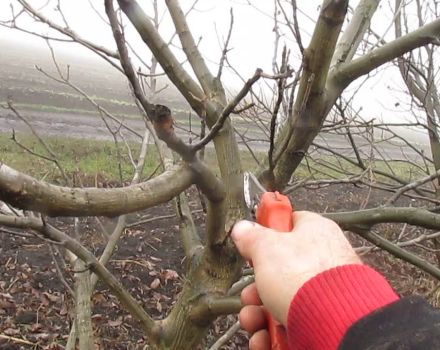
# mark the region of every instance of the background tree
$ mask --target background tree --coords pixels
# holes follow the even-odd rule
[[[230,229],[237,220],[248,217],[243,198],[243,169],[237,137],[243,141],[251,141],[234,129],[234,114],[261,126],[267,135],[268,151],[257,172],[260,179],[267,189],[291,192],[300,187],[345,182],[382,188],[393,193],[381,207],[325,214],[347,229],[356,232],[379,247],[421,268],[435,277],[440,278],[440,270],[428,261],[403,249],[402,242],[394,244],[371,229],[377,224],[399,222],[431,229],[440,229],[440,216],[425,207],[392,207],[399,197],[408,195],[430,203],[438,204],[434,191],[426,185],[440,174],[428,165],[426,176],[409,181],[394,174],[390,165],[385,171],[376,167],[375,158],[379,149],[376,143],[377,129],[385,129],[387,137],[398,138],[391,127],[358,118],[343,93],[351,83],[388,62],[402,62],[401,56],[420,47],[427,47],[434,54],[433,46],[439,42],[440,20],[435,19],[414,29],[390,42],[380,41],[364,53],[361,44],[369,31],[370,21],[379,6],[379,0],[360,0],[351,16],[347,16],[348,0],[324,0],[309,43],[303,45],[295,1],[275,1],[275,22],[281,26],[281,17],[296,40],[298,52],[302,58],[300,67],[293,70],[289,64],[290,48],[284,48],[279,65],[274,58],[272,75],[257,68],[253,76],[244,80],[243,88],[231,97],[227,95],[221,72],[227,63],[229,34],[226,39],[217,75],[210,70],[192,34],[181,6],[176,0],[167,0],[165,4],[192,73],[184,69],[171,46],[159,33],[157,5],[154,1],[154,16],[150,18],[136,0],[104,0],[105,15],[114,37],[116,50],[108,49],[79,36],[69,26],[57,4],[64,24],[59,25],[24,0],[17,0],[21,7],[6,24],[15,29],[26,30],[17,24],[20,16],[27,15],[47,25],[64,38],[79,43],[97,54],[126,76],[135,99],[145,118],[146,130],[150,128],[160,151],[163,173],[145,181],[140,180],[149,133],[145,131],[138,161],[134,163],[134,176],[130,185],[111,189],[77,187],[67,179],[62,187],[29,176],[2,163],[0,169],[0,199],[12,207],[26,211],[21,215],[13,208],[9,215],[0,215],[0,223],[5,226],[32,229],[39,236],[66,249],[77,263],[79,271],[89,270],[77,284],[87,291],[76,291],[78,335],[81,349],[93,348],[90,323],[90,291],[98,278],[106,284],[125,307],[139,322],[142,329],[148,337],[151,348],[164,349],[186,349],[197,346],[202,340],[210,324],[220,315],[235,313],[241,308],[237,293],[252,280],[248,277],[241,279],[243,263],[229,238]],[[183,288],[169,314],[161,320],[154,320],[105,266],[123,230],[125,215],[161,204],[174,198],[180,222],[180,231],[187,267]],[[118,226],[109,237],[109,244],[99,260],[81,242],[79,236],[72,237],[58,229],[46,218],[58,216],[119,216]],[[199,119],[202,131],[205,123],[209,131],[191,143],[185,143],[175,130],[172,109],[154,101],[156,68],[157,64],[183,96]],[[292,182],[292,176],[304,159],[312,159],[316,149],[337,156],[335,165],[321,157],[316,160],[327,169],[345,174],[345,178]],[[197,231],[183,191],[194,185],[198,188],[206,205],[205,228],[201,238]],[[145,61],[126,41],[126,18],[152,53],[153,63],[144,65],[148,74],[135,68],[133,61]],[[320,130],[348,140],[353,150],[349,157],[315,140]],[[275,80],[273,101],[265,103],[265,94],[252,89],[260,79]],[[214,148],[219,170],[218,177],[205,163],[200,155],[210,142]],[[365,157],[357,144],[361,134],[367,138],[370,153]],[[68,73],[58,69],[60,83],[71,85]],[[426,234],[416,242],[433,239],[432,235]],[[110,113],[101,108],[100,113],[113,120]],[[276,48],[279,32],[276,24],[275,38]],[[6,106],[19,115],[13,104]],[[74,347],[75,339],[73,335],[69,346]],[[149,79],[149,88],[145,88],[145,79]],[[79,295],[87,296],[80,303]],[[169,150],[174,151],[175,163]],[[429,162],[425,154],[421,160]],[[43,35],[48,40],[56,38]]]

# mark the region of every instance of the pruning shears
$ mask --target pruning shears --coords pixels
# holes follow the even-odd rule
[[[282,232],[290,232],[293,228],[293,219],[292,215],[293,209],[292,205],[288,197],[278,192],[269,192],[260,184],[258,180],[253,174],[246,172],[244,175],[244,195],[247,206],[255,216],[257,222],[261,225]],[[286,330],[283,325],[274,319],[266,310],[267,326],[270,337],[271,346],[271,350],[288,350]]]

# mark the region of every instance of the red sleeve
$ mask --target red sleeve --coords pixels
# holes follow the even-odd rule
[[[298,292],[292,301],[289,310],[287,331],[289,342],[289,348],[293,350],[333,350],[337,349],[347,330],[356,322],[373,311],[378,309],[399,299],[399,297],[381,274],[366,265],[357,264],[337,267],[326,271],[309,280]]]

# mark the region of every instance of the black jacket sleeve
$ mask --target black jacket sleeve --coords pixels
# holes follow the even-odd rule
[[[408,297],[400,300],[372,313],[355,323],[348,331],[344,337],[339,350],[414,350],[423,350],[440,349],[440,311],[432,307],[422,297]]]

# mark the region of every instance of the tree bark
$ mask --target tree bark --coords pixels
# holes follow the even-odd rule
[[[0,199],[20,209],[33,210],[49,216],[107,216],[112,217],[145,209],[168,201],[190,186],[193,181],[193,173],[187,165],[178,166],[146,182],[125,187],[108,189],[88,188],[72,188],[53,185],[19,172],[0,162]]]
[[[76,259],[74,264],[75,276],[74,274],[75,282],[75,290],[76,312],[76,332],[79,343],[79,348],[82,350],[94,350],[94,344],[93,329],[91,319],[92,312],[91,309],[91,295],[90,274],[88,271],[87,267],[82,260]]]
[[[348,1],[329,0],[324,2],[309,47],[304,51],[303,60],[303,74],[301,78],[293,112],[288,118],[276,141],[275,164],[274,174],[263,173],[260,177],[267,189],[283,189],[289,181],[292,174],[302,160],[308,148],[318,133],[329,110],[329,105],[325,88],[329,69],[339,34],[347,11]]]

